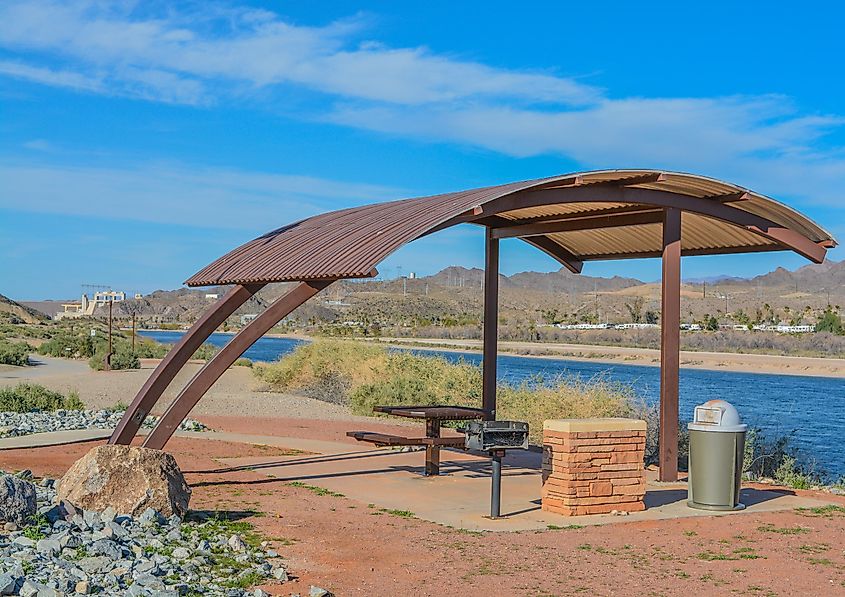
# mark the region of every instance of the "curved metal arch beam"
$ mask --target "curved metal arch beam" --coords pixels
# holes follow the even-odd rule
[[[236,285],[203,314],[201,318],[182,337],[159,364],[130,404],[109,440],[108,444],[120,444],[129,445],[148,414],[177,374],[206,339],[238,308],[262,288],[264,284]]]
[[[162,449],[178,427],[205,394],[226,370],[252,345],[283,318],[332,283],[333,279],[316,281],[302,282],[282,296],[238,333],[211,359],[202,367],[187,385],[183,388],[142,444],[145,448]]]
[[[482,213],[473,220],[481,223],[498,214],[519,209],[565,203],[591,202],[596,203],[628,203],[667,208],[674,208],[720,220],[744,228],[797,253],[816,263],[823,262],[827,249],[796,231],[782,226],[760,216],[718,201],[670,192],[632,187],[596,187],[584,186],[518,192],[490,201],[482,206]]]

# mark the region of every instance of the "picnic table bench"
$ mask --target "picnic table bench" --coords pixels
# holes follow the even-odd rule
[[[346,435],[360,441],[372,443],[378,446],[426,446],[425,471],[426,476],[439,476],[440,454],[440,447],[456,447],[463,448],[466,440],[461,436],[441,437],[441,421],[449,421],[483,419],[486,411],[478,408],[434,405],[436,406],[375,406],[373,411],[395,416],[419,419],[424,419],[426,423],[426,432],[425,437],[407,437],[373,432],[359,431],[349,431]]]

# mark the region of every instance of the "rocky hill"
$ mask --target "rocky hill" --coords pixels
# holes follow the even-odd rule
[[[34,309],[16,302],[0,294],[0,320],[11,323],[25,323],[32,324],[41,322],[47,319],[45,315]]]

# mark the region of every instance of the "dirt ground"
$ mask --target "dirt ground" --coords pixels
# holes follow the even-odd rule
[[[616,524],[606,526],[505,533],[472,533],[381,511],[345,497],[324,495],[248,470],[227,471],[219,459],[236,456],[284,454],[279,449],[215,441],[176,438],[167,446],[177,459],[193,489],[191,508],[224,510],[246,515],[265,536],[272,539],[297,578],[289,583],[263,586],[273,595],[307,594],[310,584],[326,587],[340,596],[483,595],[707,595],[845,595],[845,500],[824,494],[812,494],[839,507],[818,511],[793,511]],[[202,421],[220,430],[343,441],[349,422],[302,419],[242,418],[227,416],[199,416]],[[0,468],[7,470],[31,469],[36,475],[59,476],[94,443],[69,446],[0,452]]]

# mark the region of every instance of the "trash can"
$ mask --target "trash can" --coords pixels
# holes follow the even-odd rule
[[[694,508],[708,510],[739,510],[745,507],[739,500],[745,439],[747,425],[743,424],[735,407],[723,400],[713,400],[695,407],[693,422],[688,424],[689,436],[689,460],[688,505]]]

